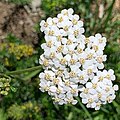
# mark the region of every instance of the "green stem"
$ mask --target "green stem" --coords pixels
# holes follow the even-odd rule
[[[38,70],[42,68],[42,66],[36,66],[34,67],[28,68],[26,69],[13,71],[8,72],[4,73],[7,75],[18,74],[22,73],[27,72]]]
[[[81,102],[79,98],[77,97],[75,98],[78,100],[79,104],[85,112],[89,119],[90,120],[92,120],[92,118],[89,112]]]
[[[115,2],[115,0],[113,0],[109,8],[108,9],[108,14],[106,19],[104,23],[105,24],[105,28],[106,27],[109,20],[112,14],[113,7]]]

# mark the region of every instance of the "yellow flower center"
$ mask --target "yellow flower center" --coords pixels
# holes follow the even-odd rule
[[[97,84],[94,84],[91,86],[95,89],[97,86]]]
[[[74,99],[68,99],[68,103],[71,103],[73,100]]]
[[[84,80],[84,76],[82,74],[80,77],[79,75],[79,80]]]
[[[71,93],[74,94],[76,93],[76,89],[71,89]]]
[[[45,66],[48,66],[49,64],[48,60],[46,58],[43,62],[44,67]]]
[[[63,18],[61,16],[58,20],[58,22],[62,22],[63,20]]]
[[[85,88],[83,92],[86,94],[88,93],[88,88],[86,88],[86,90]]]
[[[57,50],[58,52],[62,52],[63,50],[63,46],[62,45],[58,47]]]
[[[77,51],[79,54],[83,52],[83,50],[82,49],[78,47],[77,50]]]
[[[56,74],[57,76],[61,76],[63,73],[63,71],[62,70],[58,70]]]
[[[54,35],[54,31],[53,30],[49,30],[48,35],[53,36]]]
[[[102,63],[103,61],[102,57],[98,57],[97,60],[99,63]]]
[[[58,87],[57,92],[59,94],[62,92]]]
[[[78,22],[76,19],[73,19],[72,22],[75,26]]]
[[[57,37],[58,41],[61,41],[62,40],[62,36],[60,35],[58,36]]]
[[[59,102],[60,100],[60,98],[54,98],[55,103],[56,102]]]
[[[59,79],[55,78],[54,77],[53,82],[54,84],[58,84],[59,83]]]
[[[86,38],[85,41],[86,45],[87,44],[90,42],[89,38]]]
[[[51,48],[52,46],[52,41],[51,40],[47,42],[46,45]]]
[[[68,26],[64,26],[66,27],[62,28],[66,31],[68,31]]]
[[[99,39],[99,43],[103,43],[103,40],[101,39]]]
[[[80,58],[79,61],[82,65],[83,64],[85,63],[85,59],[84,58]]]
[[[50,76],[51,78],[50,74],[46,73],[45,75],[45,79],[48,80],[50,80]]]
[[[75,77],[76,75],[77,74],[73,71],[72,70],[69,74],[70,77]]]
[[[97,105],[96,106],[100,107],[101,105],[101,103],[99,102],[95,104]]]
[[[46,21],[44,24],[44,27],[47,27],[48,25],[48,23]]]
[[[108,96],[106,100],[109,102],[111,101],[111,98],[109,97]]]
[[[88,100],[88,103],[92,103],[93,101],[92,97],[91,99],[90,97]]]
[[[64,15],[68,16],[68,12],[65,12]]]
[[[67,45],[71,45],[73,43],[72,40],[68,39],[67,41]]]
[[[101,81],[105,78],[101,76],[97,79],[99,79]]]
[[[65,85],[68,86],[70,86],[70,82],[69,81],[65,81]]]
[[[98,98],[101,98],[103,96],[101,95],[103,94],[99,93],[97,94]]]
[[[92,48],[96,51],[98,51],[98,46],[97,45],[93,45]]]
[[[79,31],[77,30],[75,30],[74,33],[75,36],[78,36],[79,35]]]
[[[65,57],[64,59],[63,57],[60,61],[61,64],[64,65],[65,65],[66,61]]]
[[[88,75],[91,75],[93,71],[91,70],[93,69],[88,69],[87,71]]]
[[[93,54],[91,53],[87,55],[87,59],[89,59],[89,60],[93,58]]]
[[[108,73],[105,78],[110,79],[110,75]]]
[[[109,87],[106,87],[105,91],[107,92],[111,89]]]
[[[67,52],[71,55],[75,52],[71,50],[70,50]]]
[[[77,60],[71,59],[70,62],[71,65],[74,65],[76,61]]]
[[[50,88],[47,86],[43,89],[45,89],[45,91],[49,91]]]
[[[53,58],[55,58],[55,53],[53,52],[51,52],[50,56],[51,60]]]

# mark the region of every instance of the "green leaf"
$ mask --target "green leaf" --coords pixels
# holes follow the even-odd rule
[[[14,92],[16,92],[17,91],[15,87],[10,86],[10,89]]]
[[[41,70],[41,69],[37,70],[36,70],[32,72],[31,72],[22,79],[24,80],[28,80],[37,75]]]
[[[7,117],[4,111],[0,108],[0,120],[7,120]]]

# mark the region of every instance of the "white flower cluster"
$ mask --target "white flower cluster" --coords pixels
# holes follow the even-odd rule
[[[110,103],[115,99],[115,91],[119,90],[118,89],[118,85],[114,85],[113,87],[112,81],[116,79],[115,78],[114,72],[111,68],[109,71],[103,70],[103,72],[99,71],[98,70],[95,77],[94,75],[94,77],[91,81],[86,83],[85,87],[83,87],[79,90],[81,91],[80,96],[82,99],[82,103],[87,104],[87,107],[90,108],[95,108],[95,110],[99,110],[101,105],[102,104],[106,104],[107,102]]]
[[[82,102],[88,106],[86,107],[95,108],[96,110],[100,109],[101,104],[104,104],[112,102],[115,97],[115,91],[119,90],[117,85],[113,86],[112,81],[116,79],[115,78],[114,71],[111,69],[107,71],[103,69],[103,72],[99,71],[104,68],[104,66],[103,62],[106,61],[106,55],[103,54],[104,47],[106,46],[106,38],[101,36],[100,34],[96,34],[95,36],[91,36],[87,38],[83,35],[84,32],[83,23],[80,19],[78,15],[72,13],[74,12],[72,8],[71,8],[67,10],[66,9],[62,10],[60,14],[58,14],[56,18],[51,18],[49,17],[46,21],[42,20],[40,24],[41,28],[41,31],[45,33],[45,39],[46,43],[43,43],[41,46],[44,51],[44,52],[40,57],[39,61],[45,70],[44,72],[40,73],[39,78],[40,76],[40,90],[43,92],[47,91],[49,95],[51,95],[54,101],[54,103],[57,103],[61,105],[69,103],[76,104],[77,102],[78,101],[74,98],[80,94],[81,99],[82,97]]]

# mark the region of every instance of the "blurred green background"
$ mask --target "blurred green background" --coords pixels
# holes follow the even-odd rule
[[[13,77],[11,74],[11,81],[8,86],[6,85],[4,92],[0,94],[0,120],[120,120],[120,90],[116,93],[116,98],[111,104],[107,104],[101,107],[100,111],[96,111],[92,109],[87,109],[79,102],[76,106],[70,105],[65,105],[61,106],[53,104],[51,97],[46,93],[40,92],[39,87],[39,80],[38,75],[41,70],[37,70],[30,72],[25,72],[21,74],[15,74]],[[120,5],[118,9],[115,6],[117,1],[113,0],[42,0],[41,9],[44,13],[44,17],[41,17],[40,20],[55,16],[64,8],[73,8],[76,14],[78,14],[84,22],[84,26],[86,30],[85,33],[86,36],[94,35],[96,33],[100,33],[107,38],[107,45],[105,51],[104,51],[107,56],[107,61],[105,64],[105,68],[107,69],[111,68],[115,70],[116,79],[117,80],[113,82],[120,86]],[[36,23],[35,28],[36,32],[38,33],[39,39],[38,38],[39,43],[35,45],[28,45],[23,43],[16,37],[12,34],[8,34],[4,43],[0,43],[0,74],[6,73],[6,72],[14,70],[18,70],[36,66],[39,65],[38,61],[40,54],[42,54],[43,50],[41,50],[40,46],[44,41],[44,36],[39,30],[39,23]],[[12,2],[18,6],[22,6],[30,3],[30,0],[9,0],[9,2]],[[100,9],[99,11],[101,5],[104,6],[103,16],[100,16]],[[0,91],[2,91],[1,87]]]

